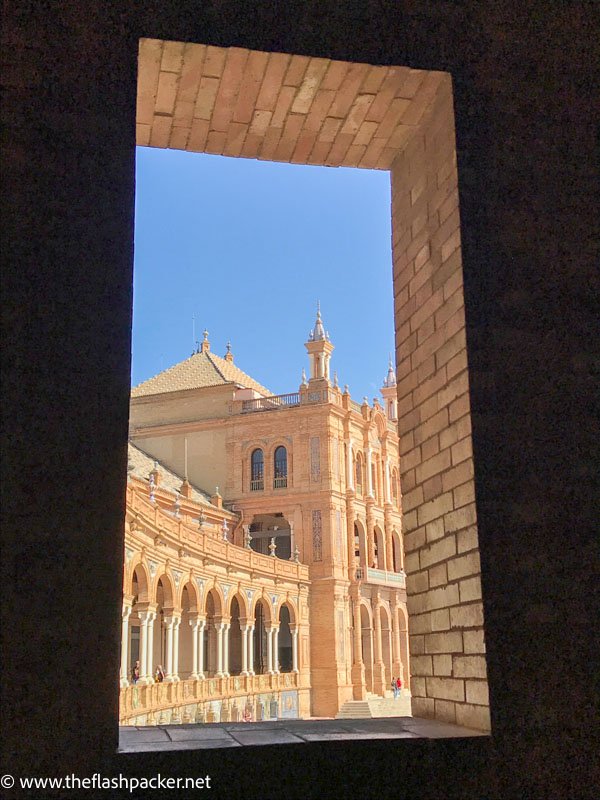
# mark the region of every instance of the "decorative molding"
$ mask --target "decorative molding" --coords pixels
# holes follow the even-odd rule
[[[320,510],[312,510],[312,526],[313,548],[313,561],[318,562],[322,561],[322,516]]]
[[[320,470],[320,439],[317,435],[313,437],[310,437],[310,471],[311,481],[316,482],[320,481],[321,477]]]
[[[152,560],[148,560],[148,566],[151,577],[152,578],[154,578],[156,574],[158,567],[158,562],[156,562]]]

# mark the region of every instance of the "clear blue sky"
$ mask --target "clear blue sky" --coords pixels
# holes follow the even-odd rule
[[[381,171],[303,166],[141,147],[137,149],[132,386],[191,355],[192,349],[192,315],[196,318],[196,339],[208,328],[211,350],[222,356],[230,339],[236,365],[277,394],[297,391],[303,366],[308,370],[308,358],[304,344],[315,321],[316,301],[320,299],[323,321],[335,347],[331,363],[342,387],[347,383],[354,400],[377,395],[387,371],[388,355],[394,348],[389,173]]]

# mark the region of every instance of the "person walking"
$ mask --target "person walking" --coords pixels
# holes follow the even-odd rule
[[[397,687],[396,678],[392,677],[391,683],[394,699],[396,699],[397,695]]]
[[[158,683],[163,682],[165,678],[165,674],[163,670],[162,665],[158,665],[156,669],[155,676],[155,682]]]
[[[402,683],[400,677],[398,677],[396,682],[397,692],[396,697],[399,697],[401,694]]]
[[[136,685],[140,677],[140,664],[139,660],[136,660],[132,668],[132,674],[131,672],[132,679],[132,683]]]

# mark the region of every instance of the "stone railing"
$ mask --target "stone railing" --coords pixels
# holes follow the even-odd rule
[[[392,572],[390,571],[371,568],[367,568],[366,573],[366,582],[380,584],[397,587],[398,588],[405,588],[406,584],[406,578],[405,573]]]
[[[135,516],[137,511],[137,525],[165,546],[172,542],[189,551],[189,555],[201,559],[206,559],[231,569],[237,567],[254,572],[257,576],[274,577],[296,581],[309,581],[309,566],[290,560],[286,560],[258,553],[251,549],[242,547],[220,538],[222,532],[207,525],[208,531],[199,529],[197,521],[186,518],[175,519],[130,486],[128,490],[127,499],[128,511]]]
[[[279,695],[281,691],[299,689],[299,673],[287,672],[286,673],[210,678],[172,682],[153,683],[148,685],[138,684],[120,688],[119,720],[121,725],[127,725],[132,720],[144,715],[151,715],[158,724],[160,715],[167,711],[177,719],[176,710],[199,704],[205,704],[220,700],[236,701],[236,697],[245,701],[258,695],[271,694]]]

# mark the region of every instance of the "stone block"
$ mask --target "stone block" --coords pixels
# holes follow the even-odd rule
[[[453,724],[454,724],[456,719],[455,704],[454,702],[446,700],[435,700],[435,719]]]
[[[413,553],[407,553],[405,559],[405,569],[408,574],[411,574],[420,571],[419,553],[418,551]]]
[[[424,635],[424,652],[432,654],[439,653],[455,653],[460,654],[463,650],[462,636],[460,632],[452,631],[443,633],[433,633]]]
[[[483,626],[483,608],[481,602],[463,606],[450,609],[450,616],[451,628],[462,628],[479,627]]]
[[[409,553],[422,547],[426,541],[426,527],[421,527],[405,534],[404,539],[405,552]]]
[[[446,534],[443,517],[439,517],[425,526],[425,530],[427,541],[430,542],[436,541],[442,538]]]
[[[485,647],[484,632],[482,628],[477,630],[469,630],[463,632],[464,652],[467,653],[485,653]]]
[[[459,604],[459,592],[457,583],[452,585],[445,586],[430,590],[424,594],[425,600],[424,610],[434,610],[440,608],[445,608]]]
[[[456,540],[455,536],[446,534],[443,538],[429,546],[421,549],[420,554],[420,562],[422,569],[434,564],[446,560],[456,554]]]
[[[479,576],[460,581],[459,587],[461,603],[464,603],[482,599],[481,590],[481,581]]]
[[[457,531],[470,526],[476,523],[476,508],[474,502],[472,504],[462,507],[445,515],[445,527],[447,532]]]
[[[465,681],[451,678],[433,677],[426,677],[426,684],[427,696],[431,698],[436,698],[457,701],[464,701],[465,697],[464,682]]]
[[[424,635],[415,635],[409,634],[409,646],[411,657],[421,654],[425,653],[425,639]]]
[[[426,690],[425,677],[413,676],[411,679],[411,691],[413,702],[414,702],[415,697],[426,697]]]
[[[413,595],[429,590],[429,575],[427,571],[423,571],[421,572],[407,575],[406,582],[407,593]]]
[[[447,566],[445,563],[433,566],[429,569],[429,579],[430,589],[441,585],[445,585],[448,581],[447,576]]]
[[[466,702],[472,704],[489,706],[489,690],[487,680],[476,680],[474,681],[468,680],[465,682],[466,692]],[[435,656],[434,658],[434,670],[435,668]]]
[[[468,576],[480,574],[481,568],[480,564],[479,551],[454,558],[447,563],[448,573],[448,580],[453,581]],[[423,566],[427,566],[425,563]]]
[[[472,440],[469,435],[451,447],[452,455],[452,464],[456,465],[464,460],[472,458],[473,453],[472,450]]]
[[[431,631],[448,631],[450,628],[450,622],[449,609],[443,608],[431,612]]]
[[[484,731],[490,731],[491,725],[489,707],[480,705],[464,704],[458,704],[456,707],[456,724],[466,727]]]
[[[429,698],[425,697],[425,688],[419,696],[415,696],[414,687],[411,687],[412,691],[412,710],[413,716],[418,717],[433,719],[435,718],[435,713],[434,700]]]
[[[421,634],[432,632],[431,613],[424,613],[411,616],[410,621],[410,630],[411,634]]]
[[[429,676],[433,675],[433,667],[432,656],[428,655],[421,655],[411,657],[411,673],[414,681],[415,676]]]
[[[453,489],[454,506],[456,510],[462,507],[475,502],[475,487],[473,481],[469,481]]]
[[[485,679],[487,676],[487,670],[484,656],[480,655],[468,655],[464,656],[454,656],[453,661],[453,672],[455,677],[468,678],[480,678]]]
[[[478,548],[478,535],[476,526],[472,526],[457,533],[457,547],[458,553],[466,552]]]
[[[436,676],[451,676],[452,672],[452,656],[448,654],[433,655],[433,674]]]
[[[466,461],[444,473],[442,477],[443,489],[445,493],[464,483],[473,479],[474,474],[473,459]]]

